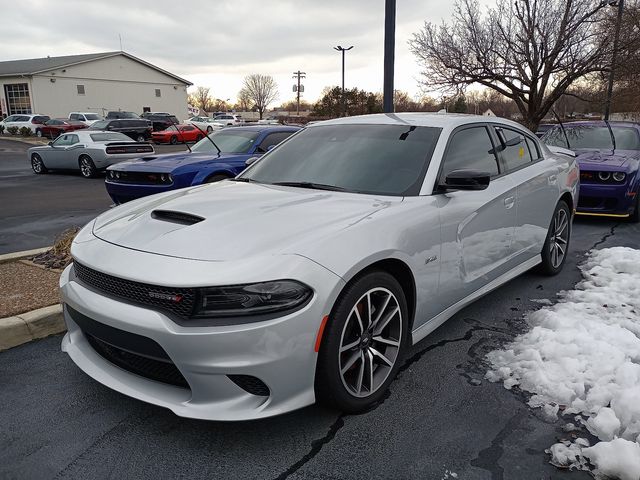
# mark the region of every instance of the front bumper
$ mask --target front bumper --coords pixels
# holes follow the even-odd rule
[[[632,191],[629,186],[625,184],[619,185],[596,185],[581,183],[580,192],[576,214],[581,215],[623,217],[627,217],[633,213],[636,205],[636,198],[637,192]]]
[[[112,182],[107,179],[105,182],[107,192],[115,204],[121,204],[140,198],[177,189],[183,187],[175,184],[175,183],[167,185],[161,184],[155,185],[151,184],[143,185],[144,184],[118,183]]]
[[[71,265],[63,272],[60,282],[65,320],[68,330],[62,342],[62,348],[83,371],[104,385],[134,398],[170,409],[179,416],[211,420],[246,420],[273,416],[309,405],[315,401],[314,382],[317,353],[313,350],[322,317],[328,313],[343,283],[339,277],[320,266],[302,257],[293,256],[292,271],[300,272],[303,281],[315,288],[313,299],[300,310],[276,319],[242,325],[199,327],[180,326],[163,313],[106,296],[82,284],[76,279]],[[74,319],[74,314],[85,316],[101,324],[150,339],[162,348],[187,382],[189,388],[182,388],[132,373],[109,361],[90,344],[89,338]],[[228,375],[246,375],[258,378],[269,388],[269,396],[252,395],[231,380]],[[139,256],[146,256],[145,262],[163,260],[175,264],[178,259],[137,252]],[[118,249],[126,256],[137,253],[120,247],[108,246],[104,250]],[[210,270],[216,268],[209,263],[182,259],[182,262],[206,264]],[[106,250],[103,258],[112,258]]]

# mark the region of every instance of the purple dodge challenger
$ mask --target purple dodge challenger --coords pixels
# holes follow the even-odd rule
[[[640,221],[638,192],[640,185],[640,177],[638,173],[640,161],[640,124],[627,122],[581,121],[557,125],[546,133],[541,140],[548,145],[566,148],[575,151],[580,169],[580,193],[576,214],[583,215],[617,217],[627,217],[634,222]]]

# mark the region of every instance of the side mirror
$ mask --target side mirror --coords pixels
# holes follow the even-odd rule
[[[258,159],[259,161],[259,157],[251,157],[245,161],[245,166],[249,166],[256,162]]]
[[[50,141],[46,144],[49,146],[53,146],[53,142],[51,141]]]
[[[449,190],[483,190],[487,188],[490,182],[491,173],[468,169],[461,169],[450,172],[445,179],[445,184],[439,186],[440,189]]]
[[[276,144],[271,144],[273,145],[269,145],[267,149],[267,152],[271,150],[276,147]]]

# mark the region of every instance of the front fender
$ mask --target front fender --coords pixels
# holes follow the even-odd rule
[[[235,177],[239,172],[236,168],[229,164],[217,164],[217,165],[200,169],[192,180],[191,185],[193,186],[200,185],[206,182],[207,179],[213,175],[221,174],[230,177]]]

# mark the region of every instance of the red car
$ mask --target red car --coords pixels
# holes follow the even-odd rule
[[[78,121],[66,119],[51,119],[36,128],[36,135],[39,137],[47,137],[52,139],[56,138],[61,134],[80,129],[88,128],[85,123]]]
[[[173,144],[200,141],[205,136],[202,132],[192,125],[185,125],[181,124],[179,125],[173,125],[162,131],[157,131],[152,133],[152,138],[155,143],[169,143]]]

